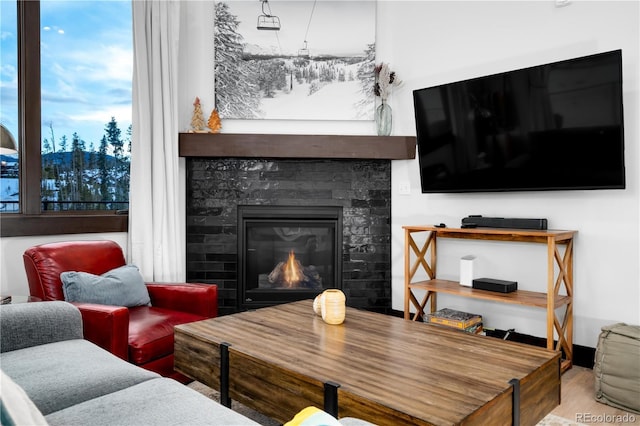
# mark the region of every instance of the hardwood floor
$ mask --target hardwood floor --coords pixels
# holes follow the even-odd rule
[[[591,369],[574,366],[562,375],[561,398],[561,405],[552,411],[552,414],[580,423],[591,425],[640,425],[640,415],[617,409],[608,405],[597,402],[594,397],[595,378]]]

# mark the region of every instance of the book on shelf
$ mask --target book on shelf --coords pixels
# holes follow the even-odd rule
[[[469,329],[469,328],[482,323],[482,316],[477,314],[469,313],[447,308],[442,309],[426,315],[425,322],[443,325],[463,330]]]
[[[483,324],[484,323],[480,322],[463,329],[446,325],[435,323],[429,323],[439,327],[441,327],[462,332],[465,332],[473,334],[482,334],[484,330],[483,328]]]
[[[475,324],[463,330],[463,331],[474,334],[481,334],[483,331],[483,323],[481,322],[476,324]]]

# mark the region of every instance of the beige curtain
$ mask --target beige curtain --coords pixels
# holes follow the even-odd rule
[[[178,50],[180,15],[180,0],[133,0],[134,57],[131,172],[128,244],[129,262],[138,266],[146,281],[167,282],[184,281],[186,275],[184,221],[180,211],[179,194],[182,189],[179,185],[178,126],[177,88],[178,82]]]

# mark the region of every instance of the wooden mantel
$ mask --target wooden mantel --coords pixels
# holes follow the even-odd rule
[[[179,133],[179,157],[227,157],[288,158],[341,159],[387,159],[394,160],[415,158],[416,152],[416,137],[410,136],[375,136],[353,135],[313,135],[279,134]]]

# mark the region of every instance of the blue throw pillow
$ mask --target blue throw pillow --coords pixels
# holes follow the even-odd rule
[[[141,274],[136,266],[126,265],[107,272],[101,275],[96,275],[84,272],[69,271],[61,273],[61,278],[63,285],[63,292],[67,302],[79,302],[128,307],[151,305],[149,294]]]

